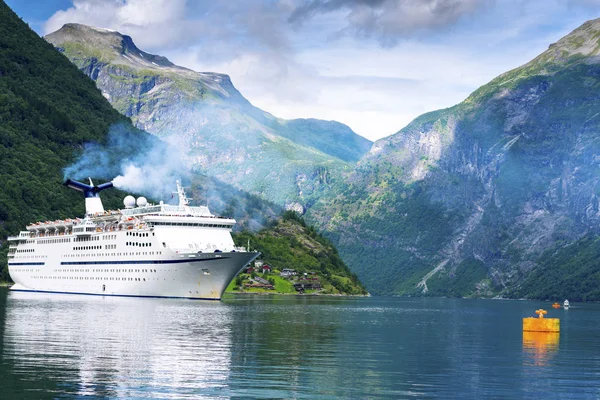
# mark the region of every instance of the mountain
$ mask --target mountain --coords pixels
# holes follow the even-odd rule
[[[81,194],[63,187],[63,169],[74,164],[81,154],[91,151],[90,143],[98,143],[93,148],[106,147],[112,150],[101,155],[110,159],[103,164],[105,179],[112,179],[119,170],[119,161],[131,154],[145,154],[151,148],[154,161],[170,154],[157,154],[155,148],[163,146],[158,138],[133,127],[130,120],[115,110],[96,87],[94,82],[28,27],[4,2],[0,1],[0,122],[0,228],[0,281],[8,281],[7,261],[8,235],[16,235],[30,222],[70,218],[84,215],[84,202]],[[245,232],[237,235],[248,235],[268,224],[283,211],[281,207],[244,192],[214,178],[195,173],[190,180],[191,189],[188,193],[200,204],[209,204],[212,212],[236,218],[238,223],[236,228]],[[362,287],[340,261],[334,248],[309,228],[305,228],[312,239],[294,247],[294,251],[316,256],[320,263],[336,274],[334,282],[342,289]],[[125,192],[115,189],[104,191],[101,198],[107,209],[120,209]],[[109,141],[119,138],[120,147],[110,146]],[[313,239],[322,244],[321,252],[316,252]],[[260,235],[267,235],[269,230],[262,230]]]
[[[78,24],[66,24],[59,30],[46,36],[46,40],[63,52],[77,67],[94,80],[104,95],[119,112],[131,118],[136,126],[176,145],[188,154],[188,163],[200,171],[279,204],[299,202],[305,205],[310,202],[311,193],[320,190],[330,177],[348,168],[371,148],[371,142],[354,133],[349,127],[336,122],[311,119],[287,120],[279,119],[255,107],[238,92],[227,75],[209,72],[197,72],[175,65],[165,58],[139,50],[130,37],[117,32]]]
[[[121,146],[120,153],[107,154],[114,159],[123,159],[123,153],[144,153],[148,147],[156,148],[159,139],[132,126],[129,120],[114,109],[89,78],[28,27],[4,2],[0,1],[0,223],[0,281],[7,280],[7,235],[17,235],[29,222],[70,218],[84,215],[84,201],[80,194],[63,187],[63,168],[73,164],[89,143],[107,144],[110,132],[116,134],[125,145]],[[281,208],[210,177],[196,174],[191,181],[192,189],[190,194],[203,204],[209,201],[212,211],[237,218],[239,228],[257,230],[281,212]],[[114,189],[103,192],[103,203],[108,210],[122,207],[122,199],[127,193]],[[113,179],[119,171],[117,162],[113,162],[117,169],[104,171],[105,176],[95,178]]]
[[[598,241],[589,239],[600,232],[600,19],[586,23],[554,44],[529,63],[501,75],[477,90],[457,106],[421,115],[396,134],[376,142],[371,149],[342,180],[338,180],[331,194],[323,198],[309,210],[308,218],[326,230],[346,261],[372,293],[409,295],[496,296],[549,298],[555,296],[600,299],[593,288],[600,286],[600,263],[590,259],[584,264],[564,264],[564,281],[570,289],[559,294],[546,279],[538,279],[550,268],[560,287],[561,275],[553,261],[553,254],[565,260],[586,248],[587,254],[594,254]]]

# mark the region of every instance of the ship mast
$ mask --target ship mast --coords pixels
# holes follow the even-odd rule
[[[190,206],[189,205],[189,201],[192,199],[187,197],[184,188],[181,184],[180,180],[176,180],[177,190],[176,194],[178,195],[179,201],[179,206],[184,207]]]

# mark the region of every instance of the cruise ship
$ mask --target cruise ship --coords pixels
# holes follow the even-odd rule
[[[149,204],[145,198],[124,197],[124,209],[105,212],[100,197],[100,192],[113,186],[112,182],[95,186],[90,178],[90,185],[68,179],[65,186],[84,193],[86,205],[86,216],[81,218],[32,223],[17,236],[9,237],[8,267],[11,278],[15,283],[10,289],[17,291],[50,292],[114,296],[155,297],[168,297],[198,299],[219,299],[235,275],[261,254],[234,245],[231,232],[236,220],[212,215],[207,206],[191,206],[180,181],[176,182],[179,205],[167,205],[162,201],[157,205]]]

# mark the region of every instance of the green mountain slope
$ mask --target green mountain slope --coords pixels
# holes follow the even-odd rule
[[[286,268],[294,269],[300,274],[313,272],[317,274],[325,291],[330,294],[341,294],[366,295],[367,292],[355,274],[351,273],[338,254],[336,249],[331,242],[318,233],[312,226],[308,226],[294,211],[286,211],[283,216],[268,227],[256,233],[242,232],[233,237],[237,245],[244,246],[250,241],[252,249],[262,252],[261,260],[279,270]]]
[[[176,145],[188,155],[188,164],[201,171],[250,192],[280,204],[298,202],[306,204],[315,190],[320,190],[322,171],[326,170],[335,175],[368,151],[372,143],[351,131],[347,126],[338,123],[311,119],[286,121],[275,117],[251,105],[235,88],[227,75],[209,72],[196,72],[175,65],[165,58],[144,52],[137,48],[130,37],[113,31],[76,24],[66,24],[63,28],[45,37],[96,82],[98,87],[115,108],[133,120],[136,126]]]
[[[574,301],[600,301],[600,256],[600,238],[594,234],[590,234],[570,245],[546,251],[538,260],[535,268],[513,288],[509,292],[509,296],[518,298],[549,299],[556,301],[567,299]]]
[[[6,249],[5,237],[9,234],[15,234],[28,223],[36,220],[64,218],[84,214],[84,203],[78,194],[62,187],[62,168],[72,161],[75,153],[85,142],[92,141],[102,142],[110,125],[128,121],[113,109],[97,90],[92,81],[83,76],[80,71],[54,50],[52,46],[41,39],[4,4],[0,1],[0,122],[0,217],[0,240],[3,249],[0,258],[0,270],[6,269]],[[121,196],[117,190],[104,199],[108,206],[116,206]]]
[[[310,210],[310,219],[326,229],[348,263],[372,292],[419,295],[479,296],[514,295],[514,289],[540,266],[548,264],[541,258],[545,251],[575,243],[586,234],[598,232],[600,224],[600,98],[597,93],[600,86],[600,19],[586,23],[529,63],[504,74],[479,89],[457,106],[423,115],[396,134],[379,141],[329,197],[323,199]],[[580,266],[564,266],[575,274]],[[587,277],[600,285],[595,275],[585,273]]]

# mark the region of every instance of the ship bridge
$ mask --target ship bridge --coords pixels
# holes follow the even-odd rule
[[[167,205],[162,203],[158,205],[150,205],[142,207],[130,208],[121,211],[122,214],[126,216],[138,216],[156,214],[167,216],[172,215],[170,216],[204,217],[215,218],[215,217],[206,206],[193,207],[189,206],[181,206]]]
[[[230,231],[236,223],[235,219],[216,216],[212,214],[207,206],[190,206],[189,203],[190,198],[187,197],[184,189],[181,185],[180,181],[177,181],[177,191],[173,193],[178,196],[179,201],[179,205],[169,205],[165,204],[161,201],[159,205],[149,205],[144,197],[140,198],[136,201],[131,195],[123,201],[127,209],[121,211],[125,221],[132,219],[136,219],[142,221],[148,225],[156,227],[163,226],[191,227],[214,228],[223,228]]]

